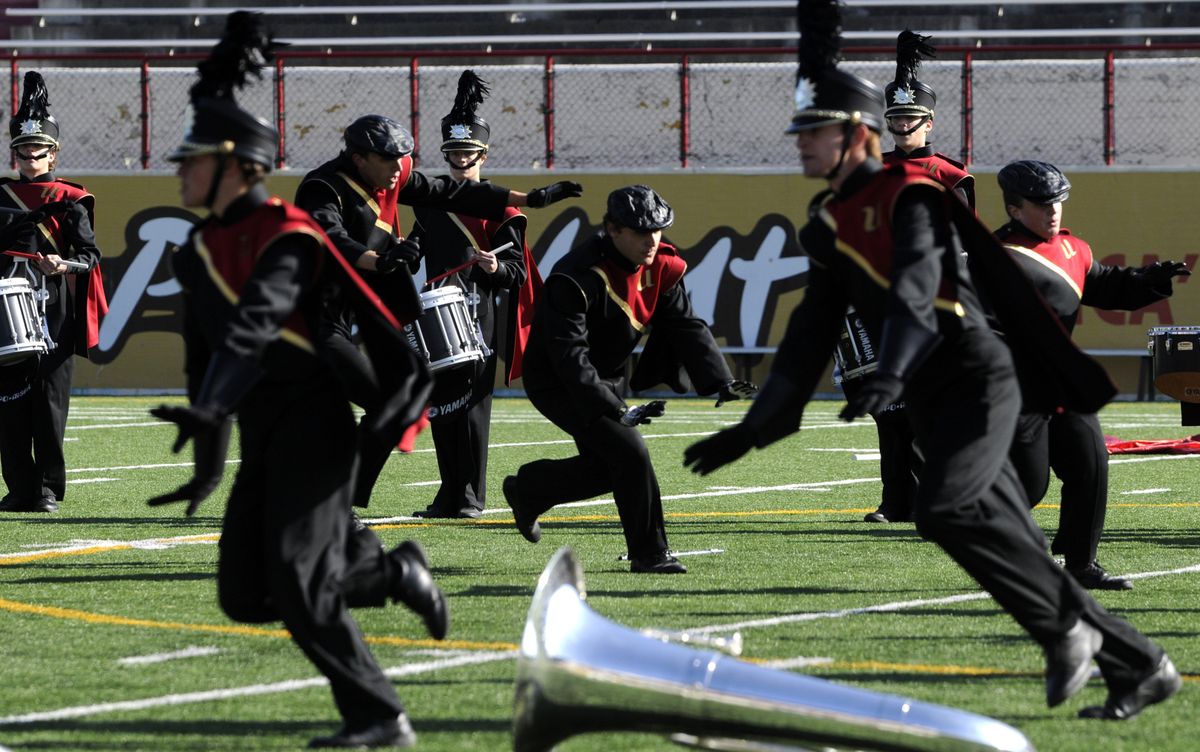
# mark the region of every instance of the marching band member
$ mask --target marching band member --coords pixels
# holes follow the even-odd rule
[[[465,214],[419,206],[414,210],[417,222],[412,236],[418,236],[428,279],[450,274],[438,283],[460,287],[470,301],[471,316],[490,354],[480,361],[469,362],[436,373],[429,414],[441,481],[439,490],[427,509],[414,513],[421,517],[479,518],[485,506],[489,428],[499,346],[497,295],[502,291],[508,292],[509,345],[522,345],[512,333],[521,329],[516,320],[519,314],[531,315],[532,300],[542,281],[526,245],[526,216],[509,206],[501,220],[481,219]],[[453,183],[478,183],[489,154],[490,125],[476,114],[476,109],[490,91],[471,69],[461,73],[455,104],[441,124],[443,142],[441,148]],[[519,353],[504,358],[509,365],[505,383],[514,377],[513,370],[520,367]],[[470,263],[469,267],[453,274],[449,272]],[[509,249],[492,252],[506,245]]]
[[[1082,304],[1104,309],[1135,310],[1171,296],[1174,277],[1191,275],[1183,262],[1158,262],[1142,268],[1112,267],[1096,262],[1089,244],[1062,226],[1063,207],[1072,184],[1057,167],[1034,159],[1010,162],[997,175],[1009,220],[996,234],[1062,322],[1068,333],[1073,331]],[[1065,569],[1086,589],[1131,590],[1133,581],[1109,574],[1096,559],[1107,507],[1108,453],[1098,416],[1092,413],[1022,410],[1010,455],[1032,507],[1037,505],[1047,492],[1051,468],[1062,481],[1059,524],[1050,552],[1064,556]]]
[[[66,467],[63,449],[75,355],[85,356],[98,342],[98,319],[107,308],[99,266],[101,251],[97,248],[93,227],[95,199],[82,185],[56,177],[60,148],[58,120],[49,114],[48,92],[39,72],[26,73],[21,106],[10,122],[11,149],[20,176],[0,178],[0,208],[43,215],[38,224],[27,220],[22,223],[28,231],[15,250],[36,256],[30,259],[0,254],[0,279],[27,269],[33,286],[45,290],[44,308],[46,331],[53,347],[45,354],[0,367],[0,463],[7,492],[0,504],[0,512],[54,512],[65,495]]]
[[[150,500],[151,505],[185,501],[189,516],[220,481],[229,434],[229,415],[237,414],[242,457],[227,504],[220,542],[217,581],[219,603],[230,619],[247,624],[282,621],[296,644],[328,680],[344,725],[334,735],[313,739],[311,748],[365,748],[412,745],[416,738],[391,681],[380,669],[347,607],[385,605],[389,598],[416,611],[435,640],[444,638],[448,627],[447,607],[419,544],[407,540],[386,554],[376,537],[371,545],[352,545],[363,536],[349,533],[355,426],[352,410],[332,368],[316,354],[315,333],[319,324],[324,275],[339,279],[348,297],[365,300],[370,290],[334,249],[328,237],[308,214],[267,193],[262,181],[274,162],[278,133],[269,123],[240,108],[232,95],[250,73],[259,73],[275,45],[260,27],[259,15],[240,11],[229,15],[225,36],[199,68],[202,76],[191,92],[194,118],[190,131],[170,158],[178,163],[183,205],[210,210],[171,261],[184,293],[186,365],[190,406],[162,406],[151,413],[180,427],[175,452],[194,439],[195,475],[184,487]],[[366,302],[360,320],[372,312],[395,330],[394,347],[405,348],[398,323],[381,305]]]
[[[1106,612],[1046,551],[1044,537],[1029,515],[1023,491],[1007,455],[1021,407],[1018,372],[1027,395],[1038,403],[1094,411],[1115,392],[1102,368],[1076,349],[1018,267],[967,207],[921,169],[905,163],[883,168],[879,146],[884,94],[873,84],[835,67],[840,14],[835,0],[800,1],[801,61],[792,126],[805,175],[825,178],[831,188],[815,197],[799,240],[814,262],[805,296],[793,313],[766,384],[741,423],[687,448],[684,463],[704,475],[799,430],[802,414],[827,363],[848,304],[855,307],[879,349],[878,367],[841,414],[848,420],[903,398],[925,462],[913,510],[918,532],[941,547],[996,600],[1046,651],[1046,704],[1057,707],[1086,685],[1094,658],[1110,691],[1104,705],[1082,710],[1084,716],[1125,720],[1177,693],[1182,679],[1162,649],[1121,619]],[[990,292],[989,303],[1010,331],[1008,348],[991,329],[979,296]],[[981,273],[968,274],[964,248]]]
[[[554,267],[538,300],[523,362],[524,384],[528,398],[539,412],[573,438],[580,453],[571,458],[535,460],[504,480],[502,489],[522,536],[536,544],[541,534],[537,517],[558,504],[612,492],[621,519],[632,573],[685,573],[687,568],[669,552],[659,485],[644,441],[635,427],[665,412],[663,399],[629,408],[621,396],[627,364],[648,328],[650,333],[629,386],[636,392],[664,382],[679,394],[687,391],[684,371],[700,395],[717,395],[717,405],[755,393],[753,384],[734,380],[707,324],[694,314],[683,280],[687,265],[672,246],[662,241],[663,230],[673,224],[674,211],[653,189],[635,184],[610,193],[602,232],[576,246]]]
[[[346,260],[364,273],[365,279],[387,300],[406,301],[414,292],[408,265],[420,259],[419,242],[403,236],[397,211],[400,204],[454,211],[499,222],[507,216],[508,207],[530,206],[538,208],[582,194],[581,185],[563,180],[525,194],[488,183],[427,177],[412,166],[413,137],[398,122],[382,115],[366,115],[355,120],[344,132],[345,147],[337,157],[306,174],[297,190],[296,205],[310,213]],[[323,351],[343,381],[353,402],[366,409],[367,419],[385,409],[403,410],[418,419],[432,385],[427,365],[415,356],[397,373],[377,373],[360,353],[351,334],[357,319],[336,286],[326,292],[325,309],[318,335]],[[394,445],[383,444],[363,431],[359,436],[361,462],[355,490],[355,506],[366,508],[379,475]]]

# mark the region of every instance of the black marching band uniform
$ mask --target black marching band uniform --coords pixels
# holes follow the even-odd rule
[[[345,131],[346,148],[335,158],[306,174],[296,192],[296,205],[311,214],[331,240],[338,252],[353,266],[368,250],[378,254],[377,268],[362,275],[388,301],[416,295],[408,264],[418,256],[416,242],[404,238],[398,212],[399,204],[450,208],[497,219],[505,214],[509,190],[490,185],[429,178],[414,169],[411,154],[414,145],[411,135],[397,122],[381,115],[368,115],[355,120]],[[323,353],[344,382],[351,400],[366,411],[364,422],[368,422],[391,400],[404,399],[419,409],[423,408],[433,382],[426,363],[413,351],[405,370],[413,374],[400,385],[393,384],[396,374],[378,373],[358,348],[352,331],[358,321],[340,286],[331,283],[325,291],[324,310],[317,335]],[[376,481],[395,445],[383,443],[369,431],[360,431],[358,439],[361,460],[353,505],[367,508]],[[375,154],[400,161],[400,176],[393,187],[383,188],[367,184],[353,161],[352,153]]]
[[[66,493],[66,467],[63,449],[75,355],[84,356],[98,343],[98,318],[107,309],[99,266],[101,256],[93,230],[95,199],[82,185],[55,177],[53,170],[59,147],[59,122],[47,112],[49,104],[43,77],[32,71],[26,74],[21,106],[10,122],[11,147],[29,152],[47,152],[51,170],[36,177],[0,178],[0,221],[7,221],[4,249],[29,254],[56,255],[75,264],[62,273],[44,274],[32,259],[0,254],[0,278],[26,278],[38,295],[44,290],[45,298],[36,304],[44,312],[47,353],[34,354],[0,365],[0,463],[7,492],[0,504],[0,512],[55,512]]]
[[[1132,581],[1108,574],[1097,561],[1097,551],[1105,520],[1108,483],[1108,453],[1098,415],[1067,410],[1053,413],[1023,409],[1010,455],[1032,506],[1037,506],[1047,491],[1051,468],[1062,482],[1059,526],[1050,551],[1064,557],[1066,569],[1085,587],[1103,589],[1130,589]],[[1172,276],[1188,273],[1182,264],[1159,262],[1143,268],[1115,267],[1097,263],[1088,244],[1064,228],[1053,238],[1044,238],[1014,219],[995,232],[1070,334],[1074,330],[1081,304],[1109,310],[1135,310],[1167,298],[1173,293]],[[1012,200],[1044,205],[1067,201],[1070,182],[1055,166],[1032,160],[1021,160],[1008,164],[997,176],[1008,206]]]
[[[505,478],[503,490],[522,534],[533,543],[541,537],[537,517],[558,504],[586,499],[611,491],[617,507],[633,572],[673,573],[687,570],[668,550],[660,489],[647,447],[635,425],[663,412],[662,400],[627,410],[622,394],[627,364],[648,329],[647,344],[629,383],[634,392],[664,382],[680,393],[686,391],[683,369],[699,395],[721,394],[718,403],[736,397],[729,392],[749,385],[734,380],[707,324],[694,314],[683,280],[687,265],[670,244],[662,243],[650,265],[638,265],[619,253],[607,233],[595,235],[569,251],[548,276],[537,304],[523,362],[524,391],[536,409],[573,438],[580,454],[566,459],[542,459],[523,465],[515,476]],[[662,230],[673,222],[673,211],[651,188],[637,185],[616,190],[608,197],[605,224],[644,233]]]
[[[476,218],[465,214],[421,206],[414,209],[416,220],[413,236],[418,237],[428,279],[442,278],[436,285],[459,287],[467,297],[470,313],[488,353],[483,358],[436,372],[429,413],[441,484],[433,501],[417,516],[478,518],[485,507],[490,420],[499,348],[498,293],[507,292],[509,334],[504,340],[511,345],[519,342],[513,334],[519,300],[532,301],[532,288],[540,286],[540,278],[526,243],[527,217],[515,208],[509,206],[500,220]],[[442,151],[467,150],[487,154],[491,128],[474,110],[489,90],[469,69],[460,76],[458,95],[451,113],[442,120]],[[493,250],[507,244],[511,247],[497,253],[498,269],[489,275],[478,265],[444,276],[474,259],[475,249]],[[509,366],[506,383],[513,377],[513,368],[520,365],[511,351],[505,359]]]
[[[795,432],[835,343],[847,305],[854,304],[880,351],[878,369],[843,413],[848,420],[903,395],[924,462],[913,514],[921,536],[938,544],[997,601],[1047,651],[1046,698],[1052,708],[1084,686],[1094,657],[1110,690],[1105,706],[1085,709],[1087,717],[1125,718],[1173,695],[1181,685],[1178,673],[1160,648],[1120,618],[1110,615],[1048,555],[1042,531],[1034,524],[1008,453],[1021,404],[1013,357],[1025,369],[1039,367],[1035,384],[1042,398],[1068,405],[1098,407],[1115,391],[1100,366],[1075,349],[1016,266],[964,204],[919,169],[904,164],[885,168],[869,156],[832,191],[815,198],[799,240],[814,262],[805,296],[793,313],[765,386],[741,423],[687,448],[684,462],[703,475]],[[815,59],[802,57],[795,115],[789,133],[841,124],[845,140],[841,160],[826,177],[831,180],[843,166],[852,136],[861,137],[864,127],[879,133],[883,93],[869,82],[833,67],[825,46],[806,37],[835,35],[840,25],[835,3],[800,2],[801,52],[816,50]],[[1023,327],[1013,327],[1008,349],[992,331],[963,258],[964,245],[983,272],[975,278],[1003,292],[991,301],[1002,317],[1024,316]]]
[[[152,414],[180,425],[176,449],[195,437],[196,477],[181,489],[151,500],[152,505],[188,500],[191,514],[220,478],[228,435],[228,414],[237,413],[242,460],[228,500],[220,542],[217,583],[220,606],[231,619],[245,623],[283,622],[297,645],[328,680],[344,725],[335,735],[312,740],[313,747],[409,746],[416,740],[394,687],[376,662],[347,607],[385,605],[389,597],[420,613],[433,637],[444,638],[447,626],[446,606],[419,545],[409,540],[386,554],[380,544],[349,546],[350,508],[356,429],[350,405],[334,371],[316,352],[323,276],[338,277],[361,298],[371,298],[369,289],[348,266],[342,266],[328,237],[308,214],[268,194],[260,182],[250,180],[246,191],[198,225],[171,261],[184,291],[186,366],[190,407],[159,407]],[[273,44],[259,31],[257,15],[241,12],[230,15],[226,35],[200,69],[201,79],[192,90],[195,121],[172,161],[214,157],[217,166],[205,206],[212,207],[227,167],[272,166],[278,135],[273,126],[238,107],[231,92],[244,81],[245,71],[228,82],[219,79],[225,69],[256,71],[255,63],[268,59]],[[233,66],[224,58],[244,56],[248,60]],[[396,346],[405,346],[395,319]]]

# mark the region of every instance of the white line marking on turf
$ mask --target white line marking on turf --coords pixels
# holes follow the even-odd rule
[[[714,487],[708,491],[688,494],[666,495],[661,497],[664,501],[746,494],[753,494],[800,490],[822,492],[828,490],[828,486],[850,485],[864,483],[880,483],[880,478],[859,478],[843,480],[761,487]],[[578,508],[615,504],[614,499],[607,498],[587,501],[558,504],[553,509]],[[410,516],[395,516],[380,518],[361,518],[368,524],[386,524],[411,521],[421,519]],[[483,514],[511,514],[511,509],[504,507],[483,510]]]
[[[912,608],[958,603],[989,599],[989,593],[979,591],[932,599],[922,599],[887,603],[870,606],[829,611],[800,613],[747,621],[685,629],[684,631],[699,634],[710,634],[716,632],[730,632],[744,629],[840,618],[861,614],[894,612]],[[1200,563],[1174,569],[1121,575],[1129,579],[1142,579],[1188,573],[1200,572]]]
[[[195,535],[127,541],[107,540],[72,540],[68,544],[45,548],[38,548],[38,543],[30,547],[35,549],[14,553],[0,553],[0,560],[15,558],[23,558],[34,555],[57,554],[68,554],[99,547],[126,547],[138,550],[162,550],[177,545],[211,545],[217,542],[212,534]]]
[[[173,423],[157,421],[153,422],[97,424],[93,425],[68,425],[65,430],[84,430],[103,429],[133,427],[178,427]]]
[[[1110,459],[1108,464],[1111,465],[1132,463],[1162,461],[1198,459],[1200,455],[1155,455],[1131,457],[1120,459]]]
[[[857,453],[854,455],[854,459],[860,461],[877,461],[881,459],[881,454],[878,452],[865,452],[863,453]]]
[[[328,680],[323,677],[312,678],[197,692],[168,695],[157,697],[63,708],[55,710],[0,717],[0,726],[4,726],[69,719],[108,713],[135,711],[167,706],[172,706],[294,691],[328,685]],[[480,664],[514,658],[517,651],[479,653],[390,668],[383,671],[389,678],[396,678],[431,672],[460,666]]]
[[[715,548],[698,550],[688,551],[679,551],[671,552],[672,555],[677,557],[706,555],[715,554],[721,554],[725,553],[725,549]]]
[[[87,478],[71,480],[66,481],[67,484],[83,484],[115,481],[119,480],[118,478],[102,477],[97,478]]]
[[[117,663],[121,665],[146,665],[160,663],[183,658],[200,657],[218,654],[223,651],[215,647],[204,647],[190,646],[184,649],[176,651],[138,656],[132,656],[118,659]]]
[[[1166,488],[1152,488],[1150,489],[1133,490],[1121,492],[1121,495],[1132,495],[1151,494],[1168,492],[1172,489]]]

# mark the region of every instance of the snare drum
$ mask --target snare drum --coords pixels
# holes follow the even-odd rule
[[[834,383],[840,386],[841,382],[864,377],[877,369],[877,357],[876,350],[862,322],[861,318],[853,307],[849,307],[844,319],[842,331],[834,353],[836,368]]]
[[[1200,326],[1152,327],[1148,333],[1148,349],[1152,359],[1155,387],[1163,393],[1183,402],[1200,403]]]
[[[460,288],[449,285],[421,293],[422,314],[417,320],[405,327],[405,333],[414,349],[425,358],[434,373],[485,359],[486,353],[478,327],[471,317],[464,293]]]
[[[33,288],[27,280],[20,278],[0,279],[0,365],[8,365],[48,351],[41,315],[37,306]]]

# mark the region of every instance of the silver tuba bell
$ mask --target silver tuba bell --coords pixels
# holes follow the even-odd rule
[[[663,732],[677,743],[711,750],[817,750],[829,752],[856,750],[967,751],[1034,752],[1030,742],[1015,728],[974,713],[860,689],[747,663],[727,655],[662,641],[605,619],[587,607],[582,570],[571,549],[565,546],[553,556],[540,578],[523,632],[515,680],[513,744],[514,752],[545,752],[573,734],[602,731]]]

